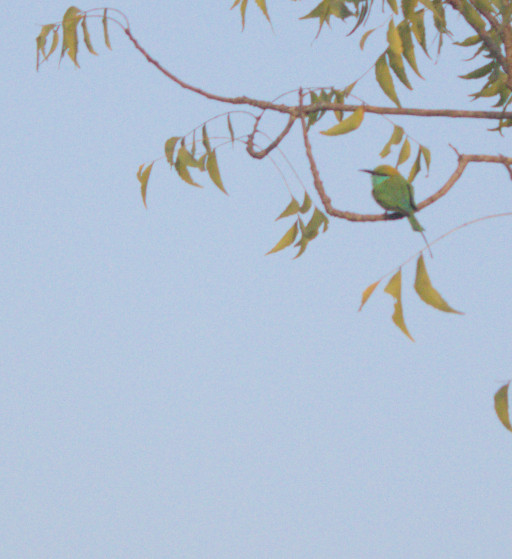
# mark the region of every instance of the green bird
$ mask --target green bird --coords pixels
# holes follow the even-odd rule
[[[417,208],[414,198],[414,187],[401,175],[397,169],[389,165],[379,165],[373,170],[361,170],[372,175],[372,195],[375,200],[384,210],[394,212],[407,217],[413,230],[421,233],[432,257],[432,253],[429,244],[423,232],[425,230],[418,221],[414,214]]]

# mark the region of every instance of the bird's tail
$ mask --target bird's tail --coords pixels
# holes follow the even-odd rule
[[[413,230],[417,232],[421,232],[425,230],[424,229],[418,221],[413,213],[412,213],[407,216]]]

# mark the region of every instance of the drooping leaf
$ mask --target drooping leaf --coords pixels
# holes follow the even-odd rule
[[[460,4],[461,10],[465,20],[472,26],[480,30],[485,30],[485,22],[473,5],[467,0],[461,0]]]
[[[104,40],[107,47],[111,50],[113,50],[112,49],[109,37],[108,28],[107,8],[105,8],[102,20],[102,23],[104,35]]]
[[[302,205],[299,209],[300,213],[304,214],[308,212],[312,205],[312,202],[310,197],[307,191],[305,191],[305,193]]]
[[[430,169],[431,155],[430,151],[427,147],[423,146],[420,146],[420,150],[425,162],[427,170],[427,175]]]
[[[389,65],[395,74],[399,79],[407,88],[411,90],[413,89],[407,77],[403,61],[402,56],[397,54],[392,51],[388,49],[387,53],[389,61]]]
[[[202,186],[193,180],[187,167],[186,161],[189,161],[191,156],[184,146],[182,145],[178,151],[177,157],[174,165],[177,172],[180,178],[189,184],[198,187],[202,188]]]
[[[375,73],[377,81],[385,94],[399,107],[401,106],[398,98],[396,93],[391,74],[386,61],[386,57],[384,52],[377,60],[375,67]]]
[[[81,17],[79,8],[72,6],[65,12],[62,22],[62,33],[63,39],[62,43],[61,58],[67,53],[76,66],[79,67],[77,60],[78,46],[78,42],[77,27]]]
[[[223,185],[219,169],[215,149],[207,154],[206,163],[206,169],[211,179],[218,188],[227,195],[228,194]]]
[[[343,20],[354,13],[348,8],[343,0],[322,0],[314,9],[305,16],[302,17],[301,20],[305,19],[318,18],[319,22],[319,27],[317,37],[320,33],[324,23],[330,24],[330,17],[333,16]]]
[[[267,255],[273,253],[277,252],[293,244],[298,233],[298,226],[296,221],[292,227],[288,230],[280,240],[270,251],[266,253]]]
[[[418,3],[418,0],[402,0],[402,12],[405,18],[408,20],[413,13]]]
[[[374,32],[376,28],[374,28],[365,32],[361,38],[359,45],[361,50],[363,50],[366,42],[370,35]]]
[[[244,29],[245,25],[245,18],[248,1],[249,0],[235,0],[234,4],[231,6],[231,10],[232,9],[238,5],[240,5],[241,16],[242,22],[242,29]]]
[[[50,31],[54,30],[55,26],[54,24],[46,24],[48,25],[43,25],[39,34],[36,39],[37,55],[36,69],[38,70],[40,62],[40,54],[42,54],[44,61],[47,57],[45,52],[46,40],[48,35]]]
[[[234,143],[235,137],[229,113],[227,116],[227,124],[231,140],[232,145],[234,148]]]
[[[397,145],[401,142],[404,132],[402,127],[394,125],[393,132],[390,138],[382,150],[379,155],[382,158],[386,157],[390,153],[392,145]]]
[[[203,145],[205,148],[207,153],[209,153],[212,151],[207,132],[206,125],[203,125],[202,130],[202,141]]]
[[[52,39],[52,43],[50,49],[46,55],[44,59],[45,60],[47,60],[56,49],[58,45],[59,41],[59,34],[57,30],[54,30]]]
[[[263,13],[268,21],[270,22],[270,18],[268,13],[266,4],[266,0],[255,0],[257,5]]]
[[[401,268],[391,279],[385,288],[384,291],[390,295],[395,299],[394,308],[392,319],[396,326],[407,336],[413,341],[414,341],[407,328],[404,320],[401,295]]]
[[[502,424],[510,431],[512,431],[512,426],[510,420],[509,411],[508,390],[510,382],[500,388],[496,393],[494,397],[495,403],[495,410],[498,417]]]
[[[380,283],[381,280],[379,280],[373,283],[364,290],[362,294],[361,304],[358,310],[359,311],[361,311],[363,307],[366,303],[377,287]]]
[[[300,206],[298,201],[294,198],[292,196],[292,199],[285,209],[276,219],[276,221],[285,217],[286,217],[297,214],[300,210]]]
[[[92,45],[92,44],[86,22],[86,16],[84,15],[81,21],[81,24],[83,32],[84,37],[84,41],[88,50],[91,54],[97,55]]]
[[[137,173],[137,177],[141,185],[141,193],[144,205],[147,208],[146,200],[147,186],[149,178],[154,162],[150,163],[143,172],[142,170],[145,164],[140,165]]]
[[[387,0],[387,2],[395,14],[398,14],[398,8],[397,1],[395,0]]]
[[[400,151],[397,163],[397,167],[406,161],[410,157],[411,147],[410,149],[410,144],[408,139],[407,138],[404,142]]]
[[[328,220],[326,216],[316,207],[310,220],[306,226],[303,234],[307,239],[311,240],[317,236],[320,228],[323,224],[324,233],[327,229],[328,225]]]
[[[460,42],[456,42],[453,44],[464,47],[469,47],[474,46],[482,42],[482,38],[478,35],[474,35],[465,39],[464,41]]]
[[[411,31],[406,21],[402,21],[397,27],[400,37],[402,41],[403,49],[403,56],[416,74],[421,78],[422,78],[417,65],[415,55],[414,47],[412,39]]]
[[[424,10],[420,10],[413,13],[410,18],[411,23],[412,31],[417,41],[420,45],[424,51],[427,56],[430,56],[428,52],[426,38],[426,34],[424,22]]]
[[[360,126],[363,121],[364,117],[364,111],[363,107],[358,107],[351,115],[334,126],[325,131],[321,131],[321,134],[329,136],[334,136],[344,134],[351,132],[355,130]]]
[[[338,103],[343,104],[345,100],[345,91],[334,90],[334,99],[336,103]],[[343,115],[344,115],[343,111],[334,111],[334,114],[337,120],[340,122],[343,120]]]
[[[450,313],[465,314],[454,309],[447,303],[433,286],[427,272],[423,256],[421,254],[417,261],[416,276],[414,287],[420,298],[426,303],[441,311]]]
[[[419,148],[416,159],[415,160],[413,164],[409,173],[408,180],[409,183],[413,183],[412,182],[417,175],[421,169],[421,148]]]
[[[458,76],[463,79],[476,79],[481,78],[485,76],[491,72],[496,66],[496,62],[493,61],[469,73],[464,75]]]
[[[392,18],[389,23],[387,34],[387,39],[389,46],[389,50],[392,51],[395,55],[399,56],[403,53],[403,48],[401,39],[397,29]]]
[[[171,166],[171,168],[174,164],[173,154],[174,154],[175,147],[177,143],[181,138],[182,137],[171,137],[166,141],[164,149],[167,160]]]

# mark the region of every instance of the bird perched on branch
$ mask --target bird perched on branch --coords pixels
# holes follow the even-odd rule
[[[397,169],[389,165],[379,165],[373,170],[369,170],[363,169],[362,171],[371,174],[372,188],[372,194],[374,199],[384,210],[397,213],[401,215],[406,216],[413,230],[421,233],[432,257],[432,254],[429,244],[423,232],[425,230],[418,221],[414,214],[417,209],[414,199],[414,187],[401,175]]]

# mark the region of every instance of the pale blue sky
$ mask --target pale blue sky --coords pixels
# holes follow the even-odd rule
[[[0,556],[25,559],[176,558],[507,559],[510,555],[512,437],[494,417],[493,394],[510,376],[510,233],[507,219],[492,220],[464,230],[435,246],[435,260],[426,262],[435,286],[464,316],[444,315],[419,302],[412,289],[414,264],[403,269],[405,316],[416,343],[412,343],[391,324],[392,300],[378,289],[362,313],[356,313],[363,289],[423,246],[406,222],[367,224],[336,222],[295,261],[292,252],[264,256],[291,224],[273,222],[290,198],[271,162],[250,160],[241,147],[219,149],[218,157],[229,198],[203,179],[204,191],[184,184],[161,161],[154,166],[145,211],[135,174],[139,165],[161,156],[166,138],[184,133],[227,108],[184,92],[156,72],[134,49],[121,32],[111,27],[112,53],[102,44],[100,24],[89,26],[99,58],[80,50],[81,70],[55,58],[35,72],[36,25],[60,19],[69,3],[21,1],[4,5],[2,75],[3,187],[0,381],[1,489]],[[128,14],[135,37],[165,66],[189,82],[217,93],[271,99],[300,85],[346,85],[360,75],[384,47],[383,37],[374,32],[363,54],[338,21],[314,43],[315,23],[298,21],[316,2],[269,2],[275,33],[251,5],[244,34],[230,2],[155,2],[126,1],[110,4]],[[393,129],[383,118],[368,116],[362,128],[349,137],[327,139],[316,133],[334,122],[328,118],[310,136],[324,181],[337,208],[375,212],[368,179],[357,170],[378,165],[378,153]],[[418,216],[431,240],[469,219],[511,209],[510,182],[504,168],[473,165],[447,197]],[[394,120],[433,151],[432,173],[415,181],[419,201],[437,189],[456,166],[448,141],[465,153],[508,153],[509,138],[486,133],[487,123]],[[436,65],[419,55],[427,82],[415,79],[415,94],[400,92],[405,106],[466,107],[471,85],[451,77],[475,68],[475,63],[460,64],[469,53],[451,46]],[[281,146],[312,193],[311,180],[298,129]],[[388,104],[369,76],[356,91],[366,102]],[[248,118],[233,116],[236,133],[248,132]],[[298,198],[302,188],[280,160]],[[210,136],[227,134],[223,123],[210,127]],[[269,116],[266,130],[277,130],[282,124]]]

